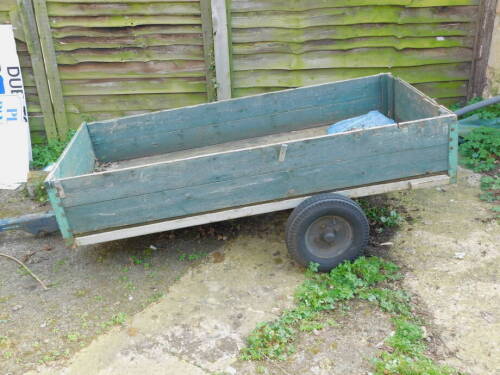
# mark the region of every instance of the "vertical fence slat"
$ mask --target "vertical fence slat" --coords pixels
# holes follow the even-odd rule
[[[210,0],[200,0],[202,26],[204,50],[205,65],[207,85],[207,98],[209,102],[217,100],[216,89],[216,85],[214,51],[214,46],[213,29],[211,5]]]
[[[46,73],[56,121],[59,137],[64,138],[69,130],[62,90],[58,69],[55,52],[46,4],[45,0],[33,0],[33,2],[40,40],[45,65]]]
[[[223,100],[231,98],[231,88],[230,55],[228,29],[227,18],[227,13],[225,0],[211,0],[212,10],[212,16],[214,31],[214,40],[215,62],[216,71],[217,93],[218,100]]]
[[[470,82],[468,87],[467,98],[470,99],[477,96],[482,96],[487,83],[486,74],[493,31],[496,12],[497,0],[481,0],[480,13],[477,22],[477,31],[474,46],[474,57]]]
[[[20,10],[19,14],[21,18],[21,22],[23,27],[25,40],[31,59],[34,75],[35,82],[42,112],[44,117],[44,126],[47,137],[49,141],[56,140],[58,136],[49,89],[45,72],[44,62],[40,42],[38,35],[35,17],[31,0],[19,0],[18,5]]]

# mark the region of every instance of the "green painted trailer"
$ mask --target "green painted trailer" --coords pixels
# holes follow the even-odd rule
[[[386,74],[306,87],[104,121],[82,124],[45,182],[62,235],[72,245],[86,245],[269,212],[295,208],[287,227],[287,244],[293,255],[302,263],[317,261],[327,269],[354,255],[352,247],[362,248],[367,239],[366,219],[355,202],[347,198],[449,183],[456,180],[458,136],[456,115],[405,82]],[[335,122],[364,114],[375,109],[395,120],[396,124],[327,135],[327,128]]]

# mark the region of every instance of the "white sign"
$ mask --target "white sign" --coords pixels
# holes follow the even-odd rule
[[[31,157],[31,146],[24,88],[19,61],[17,54],[12,25],[0,25],[0,189],[15,189],[22,183],[27,181],[27,177],[29,170],[29,161]]]

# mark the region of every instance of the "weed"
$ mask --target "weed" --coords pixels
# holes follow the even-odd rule
[[[286,310],[278,320],[261,324],[250,334],[247,340],[247,347],[242,350],[242,358],[247,360],[278,359],[283,359],[294,352],[293,342],[299,329],[307,330],[312,327],[319,328],[318,325],[305,324],[315,321],[320,312],[333,309],[341,302],[351,299],[366,291],[371,286],[379,282],[397,278],[397,267],[393,264],[374,257],[369,258],[361,257],[352,263],[346,262],[338,266],[329,273],[317,274],[317,264],[311,264],[306,274],[307,279],[298,289],[296,293],[297,308]]]
[[[68,342],[69,341],[71,342],[75,342],[79,341],[80,337],[80,334],[78,333],[71,333],[67,335]]]
[[[484,127],[480,127],[473,130],[468,134],[464,136],[464,141],[460,146],[460,152],[463,157],[463,161],[466,167],[473,169],[476,172],[486,172],[494,169],[498,163],[500,156],[500,129],[495,129]]]
[[[136,265],[140,265],[144,263],[144,259],[140,258],[137,256],[131,256],[130,258],[133,264]]]
[[[61,141],[53,141],[48,144],[44,145],[34,145],[32,149],[33,159],[32,163],[32,167],[36,169],[43,169],[48,165],[56,161],[67,145],[75,133],[75,131],[70,131],[65,139]]]
[[[200,253],[196,253],[190,254],[184,253],[180,255],[178,259],[181,261],[195,261],[203,258],[207,256],[208,254],[209,253],[201,252]]]
[[[374,224],[383,227],[395,227],[401,224],[404,220],[398,212],[394,209],[390,207],[374,205],[366,199],[359,199],[358,202],[364,211],[369,220]]]
[[[114,326],[119,325],[124,325],[125,322],[127,318],[126,314],[122,312],[119,312],[119,313],[112,316],[111,319],[105,322],[101,323],[101,327],[104,329]]]
[[[247,338],[247,347],[242,350],[241,357],[246,360],[285,359],[295,351],[293,343],[299,331],[307,332],[324,328],[326,324],[316,321],[321,312],[343,306],[342,303],[354,298],[358,298],[377,303],[379,307],[393,315],[392,322],[395,333],[384,342],[391,350],[382,352],[374,361],[375,375],[457,375],[458,372],[450,368],[438,365],[425,355],[427,348],[423,330],[411,309],[409,296],[401,290],[374,287],[382,282],[389,282],[400,278],[397,266],[376,257],[362,257],[353,262],[344,262],[329,273],[317,274],[317,264],[311,264],[306,274],[306,280],[296,291],[296,307],[283,313],[280,318],[274,321],[260,324]],[[337,325],[332,322],[328,325]]]

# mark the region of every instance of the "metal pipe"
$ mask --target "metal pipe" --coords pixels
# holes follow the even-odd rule
[[[496,97],[491,98],[480,102],[469,105],[454,112],[457,116],[461,116],[468,113],[482,108],[491,105],[498,103],[500,103],[500,96],[496,96]]]

